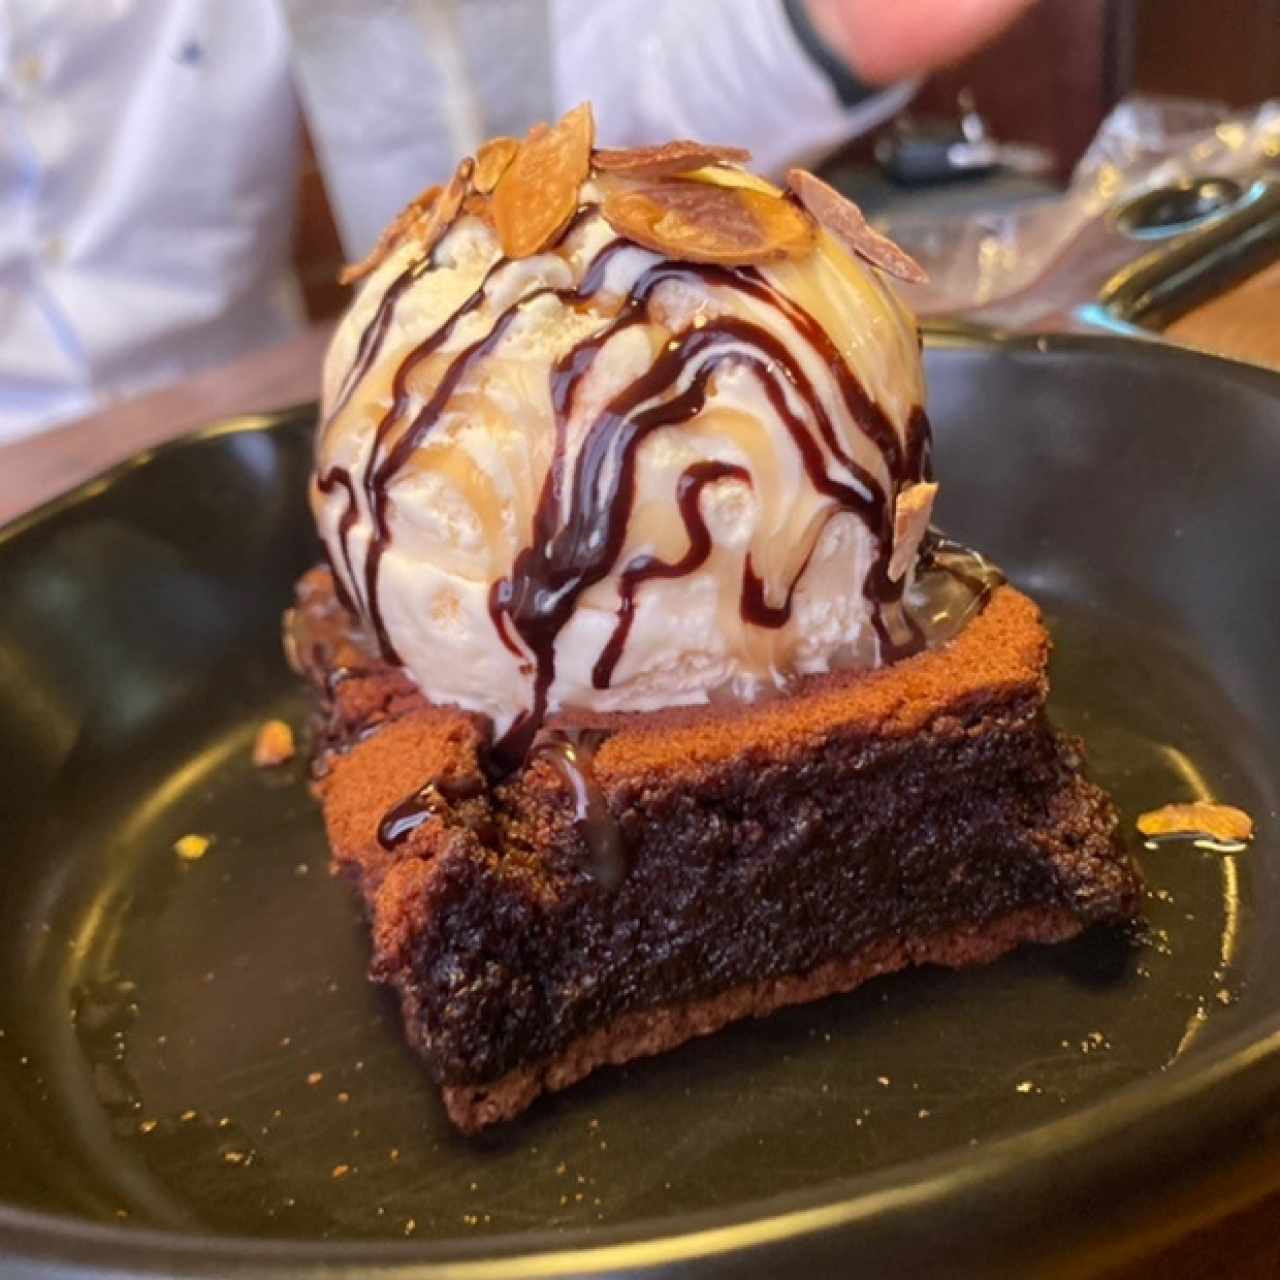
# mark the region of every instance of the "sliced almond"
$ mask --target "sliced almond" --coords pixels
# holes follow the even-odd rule
[[[750,158],[750,152],[744,148],[707,144],[691,140],[674,140],[663,145],[620,149],[603,149],[595,151],[592,158],[594,167],[602,172],[637,178],[655,178],[673,176],[718,163],[746,163]]]
[[[749,189],[690,181],[670,180],[609,191],[601,210],[613,230],[647,248],[687,261],[726,264],[760,263],[805,254],[812,247],[813,233],[808,220],[788,200]]]
[[[756,219],[766,241],[782,257],[802,257],[813,250],[814,232],[810,222],[790,200],[768,193],[746,188],[737,188],[734,193],[748,208]]]
[[[888,576],[895,582],[904,575],[916,556],[920,542],[928,527],[938,488],[936,483],[914,483],[902,490],[897,497],[894,514],[894,534],[893,549],[888,568]]]
[[[1243,810],[1227,805],[1198,801],[1187,804],[1168,804],[1159,809],[1143,813],[1137,820],[1138,830],[1145,836],[1182,835],[1200,835],[1225,843],[1249,841],[1253,834],[1252,818]]]
[[[396,246],[410,227],[420,218],[427,214],[441,194],[443,188],[437,184],[426,189],[410,202],[383,231],[373,249],[359,262],[344,266],[339,275],[339,283],[346,284],[356,282],[374,271]]]
[[[503,136],[488,140],[476,152],[473,185],[476,191],[482,194],[487,194],[493,190],[513,159],[520,145],[517,139]]]
[[[428,211],[410,227],[406,235],[414,239],[424,254],[429,253],[450,228],[458,215],[468,191],[475,163],[469,157],[461,161],[449,183]]]
[[[460,209],[463,215],[475,217],[487,223],[492,227],[491,202],[489,198],[472,190],[465,198]]]
[[[911,283],[923,283],[928,279],[927,274],[919,264],[891,240],[871,227],[857,205],[810,172],[800,169],[790,169],[787,175],[787,183],[807,211],[828,231],[859,257],[898,279]]]
[[[567,224],[578,207],[581,188],[589,173],[595,126],[590,105],[585,103],[569,112],[552,127],[535,127],[517,149],[493,191],[493,219],[505,255],[515,259],[529,257],[543,250]]]
[[[399,244],[410,238],[417,242],[423,254],[429,253],[452,225],[467,194],[474,166],[471,158],[466,158],[459,165],[446,187],[429,188],[406,207],[383,233],[373,251],[359,263],[344,269],[339,278],[341,283],[349,283],[364,277],[376,269]]]

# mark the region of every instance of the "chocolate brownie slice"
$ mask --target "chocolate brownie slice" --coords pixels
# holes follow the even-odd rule
[[[1096,922],[1120,922],[1138,911],[1140,880],[1115,840],[1116,814],[1107,796],[1081,775],[1079,749],[1045,720],[1047,637],[1034,602],[1005,585],[951,643],[879,670],[804,678],[784,697],[761,703],[638,714],[550,718],[543,742],[520,771],[497,783],[485,777],[488,728],[482,717],[428,703],[403,672],[374,658],[336,600],[327,570],[304,577],[287,632],[291,656],[318,695],[317,784],[337,869],[355,881],[373,922],[372,976],[399,993],[408,1038],[440,1086],[450,1118],[465,1132],[517,1115],[541,1092],[565,1087],[601,1066],[663,1051],[741,1018],[853,988],[870,977],[913,964],[963,965],[987,962],[1023,942],[1060,942]]]

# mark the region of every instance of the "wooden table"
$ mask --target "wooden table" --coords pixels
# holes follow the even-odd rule
[[[1280,369],[1280,260],[1252,276],[1237,287],[1209,301],[1173,322],[1165,332],[1176,341],[1209,351]]]
[[[181,384],[111,408],[23,442],[0,448],[0,524],[128,456],[217,418],[272,409],[317,397],[323,352],[331,326],[320,326],[285,344],[193,378]],[[1181,1205],[1170,1215],[1189,1229],[1173,1247],[1162,1241],[1156,1254],[1105,1272],[1108,1280],[1276,1280],[1280,1275],[1280,1195],[1202,1229],[1193,1229],[1210,1204],[1248,1201],[1247,1175],[1230,1186],[1206,1192],[1198,1202]],[[1236,351],[1242,338],[1258,359],[1280,365],[1280,264],[1241,287],[1244,303],[1213,303],[1185,325],[1180,336],[1194,345],[1211,348],[1227,343]],[[1161,1170],[1151,1170],[1152,1185],[1160,1183]]]

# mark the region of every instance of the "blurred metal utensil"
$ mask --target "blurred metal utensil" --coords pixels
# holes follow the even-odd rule
[[[1053,171],[1056,157],[1050,150],[1034,144],[1002,142],[992,136],[988,124],[977,108],[971,89],[960,92],[957,103],[960,113],[958,121],[917,120],[906,113],[897,119],[891,131],[876,141],[874,155],[885,173],[895,181],[908,186],[936,183],[983,174],[998,169],[1034,176]]]

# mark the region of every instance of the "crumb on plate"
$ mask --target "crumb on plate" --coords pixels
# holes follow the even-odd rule
[[[291,728],[284,720],[275,719],[265,722],[259,729],[253,746],[253,763],[259,767],[274,767],[286,762],[295,756],[295,747],[294,736]]]
[[[174,852],[182,859],[188,861],[194,861],[203,857],[213,843],[212,838],[205,835],[192,833],[183,836],[176,841],[173,846]]]

